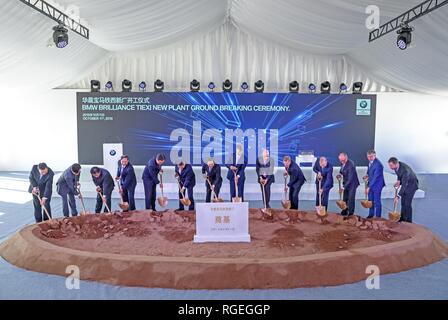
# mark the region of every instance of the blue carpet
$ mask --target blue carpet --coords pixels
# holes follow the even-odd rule
[[[448,259],[426,267],[395,274],[380,276],[380,290],[367,290],[364,282],[334,287],[311,288],[280,290],[194,290],[194,291],[121,287],[92,282],[82,281],[79,290],[67,290],[64,277],[49,275],[23,270],[12,265],[0,258],[0,299],[190,299],[352,299],[448,299]],[[23,188],[27,180],[27,173],[10,173],[2,172],[0,176],[0,243],[22,227],[34,222],[32,204],[27,198]],[[415,222],[426,226],[443,239],[448,242],[448,212],[444,210],[448,197],[448,175],[420,175],[421,188],[426,191],[426,198],[415,200],[414,207],[414,218]],[[55,197],[52,204],[56,217],[61,216],[61,200]],[[305,209],[314,209],[314,204],[310,201],[302,201],[300,205]],[[392,207],[392,201],[383,201],[385,213]],[[93,208],[94,199],[87,199],[86,206]],[[260,207],[262,202],[252,202],[250,207]],[[362,208],[358,208],[360,214],[366,216],[367,212]],[[137,207],[143,207],[143,201],[137,201]],[[338,211],[333,203],[329,210]],[[278,202],[272,206],[281,207]],[[174,206],[173,201],[169,203]]]

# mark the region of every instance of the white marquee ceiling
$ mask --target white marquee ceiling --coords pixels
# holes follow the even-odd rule
[[[126,77],[135,82],[144,80],[151,82],[158,77],[163,77],[168,87],[175,89],[187,88],[189,79],[219,82],[228,77],[235,81],[253,81],[261,77],[268,85],[268,89],[277,90],[285,87],[289,81],[296,79],[303,84],[331,80],[336,87],[339,82],[365,81],[367,89],[373,91],[404,90],[448,95],[448,35],[448,5],[414,22],[413,47],[403,52],[396,48],[394,33],[369,44],[365,10],[368,5],[375,4],[381,9],[381,22],[385,22],[421,2],[422,0],[213,0],[51,0],[63,9],[78,8],[81,19],[89,26],[91,33],[90,42],[70,32],[70,45],[63,50],[47,47],[55,23],[16,0],[0,0],[0,40],[0,87],[32,85],[46,87],[87,87],[92,76],[104,82],[110,79],[117,82]]]

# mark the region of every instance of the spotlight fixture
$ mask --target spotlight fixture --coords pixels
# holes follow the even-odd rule
[[[355,82],[353,85],[353,94],[361,94],[363,89],[363,83],[361,82]]]
[[[216,87],[214,82],[210,82],[208,86],[209,91],[212,92],[213,92]]]
[[[53,33],[53,40],[57,48],[65,48],[68,44],[69,39],[68,35],[68,31],[63,25],[60,25],[53,27],[54,32]]]
[[[401,28],[397,31],[398,36],[397,39],[397,47],[401,50],[406,50],[410,45],[412,41],[412,31],[415,29],[406,24],[403,24]]]
[[[247,82],[243,82],[241,85],[241,91],[244,92],[248,92],[249,90],[249,86]]]
[[[100,92],[100,90],[101,86],[100,81],[96,80],[91,80],[90,85],[91,83],[91,92]]]
[[[297,81],[293,81],[289,83],[289,92],[292,93],[298,93],[299,91],[299,83]]]
[[[223,91],[226,92],[231,92],[233,87],[232,82],[228,79],[223,82]]]
[[[157,79],[154,83],[154,88],[155,92],[163,92],[164,90],[164,82],[159,79]]]
[[[200,90],[200,82],[195,79],[190,82],[190,91],[193,92],[199,92]]]
[[[316,91],[316,85],[312,83],[310,83],[308,87],[309,93],[315,93]]]
[[[321,84],[321,94],[329,94],[331,91],[331,85],[329,81],[326,81]]]
[[[341,83],[340,86],[340,93],[346,93],[348,89],[347,85],[345,83]]]
[[[105,85],[105,90],[108,91],[113,91],[113,85],[112,81],[108,81]]]
[[[265,86],[263,81],[261,80],[257,80],[259,81],[255,82],[254,87],[254,91],[257,93],[262,93],[264,92],[264,88]]]
[[[146,92],[147,87],[146,82],[142,81],[139,85],[139,91],[142,92]]]
[[[131,92],[132,90],[132,82],[129,80],[126,79],[122,81],[122,92]]]

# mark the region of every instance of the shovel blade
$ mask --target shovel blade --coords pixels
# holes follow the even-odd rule
[[[119,206],[123,211],[128,211],[129,209],[129,204],[126,202],[122,202],[124,203],[120,203]]]
[[[372,208],[373,204],[372,201],[367,200],[363,200],[362,199],[361,204],[364,208],[368,209]]]
[[[168,203],[168,201],[167,197],[159,197],[158,200],[159,205],[162,207],[166,207]]]
[[[344,201],[340,200],[339,200],[337,201],[336,202],[337,206],[342,210],[343,210],[347,209],[347,205]]]
[[[233,203],[241,203],[242,202],[242,198],[238,197],[233,197],[232,200]]]
[[[225,201],[221,198],[216,198],[212,200],[214,201],[212,202],[217,203],[222,203]]]
[[[394,221],[392,222],[397,222],[399,221],[401,217],[401,213],[399,212],[393,211],[395,212],[389,212],[389,220]]]
[[[326,217],[327,215],[327,213],[325,207],[321,206],[317,206],[316,209],[317,215],[320,217]]]
[[[290,209],[291,207],[291,201],[287,200],[282,200],[282,207],[285,209]]]

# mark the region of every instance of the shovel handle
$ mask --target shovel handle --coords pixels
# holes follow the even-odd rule
[[[110,212],[111,214],[111,211],[105,200],[103,195],[102,192],[98,192],[102,200],[102,201],[106,208],[109,214]]]
[[[42,199],[39,194],[35,194],[35,195],[38,199],[41,205],[41,207],[45,213],[47,217],[50,221],[52,220],[51,216],[50,216],[48,211],[46,207],[44,206],[46,205],[42,206],[41,202],[42,204]]]

